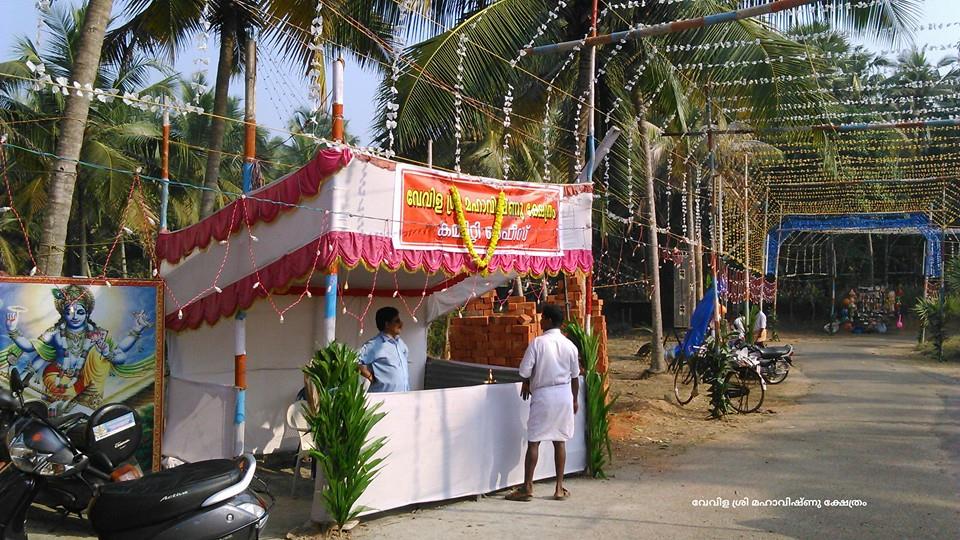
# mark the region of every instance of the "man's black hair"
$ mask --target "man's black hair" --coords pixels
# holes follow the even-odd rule
[[[542,315],[549,320],[550,320],[555,328],[560,327],[564,321],[564,316],[563,312],[559,306],[550,304],[546,304],[542,310]]]
[[[384,331],[387,324],[391,322],[395,318],[399,316],[399,311],[395,307],[387,306],[379,309],[376,313],[376,325],[379,331]]]

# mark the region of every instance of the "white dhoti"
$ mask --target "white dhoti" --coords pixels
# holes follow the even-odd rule
[[[566,441],[572,437],[574,430],[573,396],[570,383],[537,388],[532,391],[528,425],[528,435],[527,440],[531,442],[546,441]]]

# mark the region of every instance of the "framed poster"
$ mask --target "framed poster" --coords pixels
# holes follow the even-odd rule
[[[163,301],[162,282],[111,279],[108,284],[102,280],[42,277],[34,278],[0,276],[0,386],[9,387],[9,373],[16,367],[23,378],[30,373],[29,386],[24,394],[24,400],[39,400],[45,402],[51,416],[80,412],[90,413],[106,403],[124,403],[137,411],[143,425],[143,441],[135,456],[145,471],[159,466],[163,405]]]

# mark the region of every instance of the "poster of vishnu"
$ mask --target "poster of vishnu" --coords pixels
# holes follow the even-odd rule
[[[162,379],[158,379],[162,362],[157,326],[158,314],[158,284],[150,282],[125,282],[121,284],[96,285],[80,280],[34,282],[29,280],[4,278],[0,283],[0,384],[8,388],[10,371],[15,367],[23,378],[29,377],[29,386],[24,395],[25,400],[41,400],[47,405],[49,416],[57,416],[78,412],[90,414],[104,404],[123,403],[137,411],[143,425],[143,446],[136,456],[145,469],[152,466],[154,413]]]

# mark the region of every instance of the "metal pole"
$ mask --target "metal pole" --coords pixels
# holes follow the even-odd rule
[[[598,36],[594,33],[590,38],[528,48],[524,49],[527,54],[547,54],[568,52],[582,46],[592,47],[632,38],[637,38],[661,35],[709,26],[749,18],[770,14],[813,3],[819,0],[779,0],[768,4],[689,19],[660,24]],[[596,15],[596,0],[593,7]]]
[[[778,235],[777,244],[778,248],[777,253],[777,258],[774,262],[774,278],[775,290],[772,304],[773,318],[777,320],[777,310],[779,291],[779,249],[782,243],[782,222],[783,216],[781,213],[780,218],[780,224],[778,228]]]
[[[744,233],[745,273],[746,276],[745,281],[746,288],[745,297],[745,305],[749,314],[750,306],[750,289],[751,283],[749,229],[749,209],[748,205],[749,185],[749,154],[744,156],[745,160],[744,189],[743,193],[744,201]]]
[[[946,225],[944,223],[941,227],[940,250],[940,272],[939,295],[939,316],[941,328],[937,340],[937,354],[938,362],[944,362],[943,352],[944,338],[943,332],[945,301],[945,284],[944,249]]]
[[[167,98],[163,95],[162,102],[162,134],[161,157],[161,192],[160,215],[160,231],[165,233],[168,229],[168,223],[167,219],[169,199],[169,148],[171,127],[170,124],[170,111],[167,105]]]
[[[427,164],[428,168],[433,168],[433,138],[427,140]]]
[[[343,58],[338,58],[333,65],[333,87],[332,122],[332,138],[338,142],[344,142],[344,83],[343,79],[344,75],[344,62]]]
[[[927,238],[924,242],[924,247],[923,258],[921,262],[921,268],[924,276],[923,285],[922,298],[926,300],[928,296],[929,278],[927,270],[927,260],[930,247],[930,243]],[[925,343],[926,339],[926,326],[921,326],[920,343]]]
[[[242,189],[245,194],[253,189],[253,174],[256,155],[256,122],[255,118],[256,104],[255,96],[256,78],[256,63],[257,47],[255,38],[251,34],[246,41],[246,68],[245,77],[244,162],[242,166]],[[237,392],[235,417],[236,433],[236,442],[235,453],[239,455],[245,452],[245,394],[247,387],[246,331],[245,326],[246,313],[241,310],[235,315],[235,385]],[[243,205],[246,201],[240,201]]]
[[[832,266],[831,271],[832,278],[831,293],[831,323],[836,319],[836,295],[837,273],[837,264],[835,246],[835,239],[832,237],[830,241]]]
[[[337,266],[333,265],[327,271],[325,282],[323,336],[322,341],[323,345],[328,345],[336,339],[336,311],[338,288]],[[338,58],[333,65],[332,138],[339,143],[344,141],[344,59]]]
[[[759,305],[762,310],[765,299],[767,267],[768,262],[767,258],[768,254],[769,244],[768,214],[769,210],[769,188],[766,188],[764,194],[764,203],[763,216],[764,220],[762,232],[763,236],[763,249],[761,255],[761,282],[762,286]]]
[[[952,127],[960,126],[960,118],[955,119],[937,119],[909,122],[889,123],[885,122],[873,123],[825,124],[806,126],[794,126],[753,129],[738,129],[716,130],[716,134],[745,134],[768,133],[785,133],[815,131],[838,132],[850,132],[880,130],[899,130],[917,128],[929,128]],[[665,132],[661,135],[672,137],[697,136],[703,135],[703,131],[686,131],[684,132]]]
[[[713,218],[713,230],[711,236],[711,270],[713,285],[715,305],[714,314],[714,341],[715,347],[719,347],[721,338],[720,333],[720,313],[717,246],[717,221],[716,217],[717,205],[716,172],[715,143],[712,120],[712,103],[710,97],[710,89],[708,85],[707,91],[706,114],[708,146],[708,161],[710,174],[711,198],[711,214]]]
[[[595,81],[596,67],[596,45],[589,47],[589,77],[588,118],[586,143],[587,165],[587,180],[592,186],[596,151],[595,139],[596,135],[595,129],[596,111],[595,107],[596,89]],[[585,330],[589,336],[592,332],[592,272],[586,275],[584,315],[585,321]],[[596,37],[597,33],[598,11],[599,0],[593,0],[591,16],[591,37]]]

